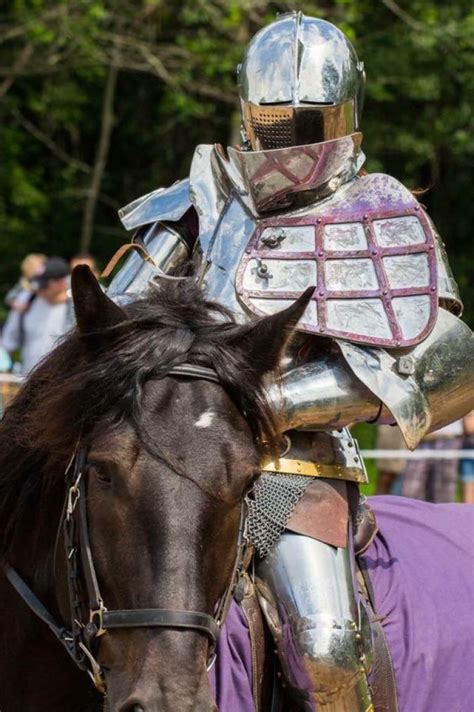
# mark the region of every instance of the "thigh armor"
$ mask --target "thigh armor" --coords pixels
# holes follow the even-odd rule
[[[371,696],[367,681],[371,663],[371,633],[367,615],[359,600],[354,580],[354,562],[350,547],[334,547],[314,539],[286,531],[278,542],[257,567],[257,584],[262,607],[279,655],[285,679],[302,709],[312,712],[366,712],[372,708]]]

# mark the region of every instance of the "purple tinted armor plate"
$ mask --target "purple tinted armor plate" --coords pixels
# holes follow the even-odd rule
[[[405,347],[419,343],[429,334],[435,323],[438,302],[437,285],[437,266],[433,230],[425,213],[414,199],[390,205],[390,210],[374,208],[363,201],[350,203],[338,210],[338,216],[318,214],[290,217],[281,215],[259,221],[238,269],[236,285],[239,299],[253,314],[262,315],[278,311],[299,297],[308,286],[316,287],[311,303],[298,327],[302,331],[341,338],[361,343],[390,347]]]
[[[305,146],[292,146],[284,148],[245,152],[229,147],[228,154],[230,163],[242,178],[245,188],[251,197],[257,212],[260,214],[280,207],[291,201],[293,194],[324,187],[324,193],[333,193],[347,177],[349,173],[355,174],[354,167],[360,154],[362,134],[357,132],[348,136]]]

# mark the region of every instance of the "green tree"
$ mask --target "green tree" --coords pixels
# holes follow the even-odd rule
[[[88,245],[104,262],[126,237],[116,218],[116,208],[142,193],[186,175],[195,144],[230,141],[238,121],[234,69],[250,36],[279,12],[292,9],[292,3],[261,0],[184,0],[180,4],[167,0],[13,0],[8,13],[0,18],[0,237],[3,255],[0,264],[0,293],[15,281],[19,260],[31,249],[67,256]],[[471,102],[474,81],[472,45],[474,13],[467,0],[449,4],[442,0],[336,0],[324,2],[300,2],[300,9],[334,22],[349,34],[366,66],[368,78],[364,124],[367,169],[390,172],[411,187],[429,187],[423,199],[445,240],[466,306],[467,320],[474,321],[474,260],[469,239],[474,210],[469,192],[474,150]]]

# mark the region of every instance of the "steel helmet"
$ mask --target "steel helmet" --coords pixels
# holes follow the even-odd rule
[[[242,63],[238,68],[238,84],[241,103],[244,137],[248,147],[254,150],[261,150],[311,144],[350,135],[359,129],[363,99],[365,76],[363,65],[358,59],[353,47],[343,32],[327,21],[307,16],[298,11],[279,16],[273,23],[257,33],[248,46]]]

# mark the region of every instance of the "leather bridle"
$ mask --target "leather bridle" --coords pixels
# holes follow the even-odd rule
[[[98,639],[110,630],[128,628],[147,628],[156,627],[174,629],[196,630],[209,637],[208,670],[215,659],[215,650],[218,636],[225,619],[237,582],[247,567],[251,557],[252,549],[247,537],[247,496],[243,497],[241,504],[241,513],[235,560],[230,581],[212,616],[201,611],[153,608],[108,610],[101,595],[90,545],[87,511],[87,448],[79,442],[66,469],[66,498],[59,527],[63,530],[66,560],[71,623],[68,627],[58,623],[18,573],[7,563],[3,567],[6,577],[31,610],[48,626],[79,668],[87,672],[100,692],[106,694],[106,684],[102,669],[97,660]],[[192,364],[182,364],[169,369],[161,378],[169,375],[208,380],[220,384],[219,377],[213,369]],[[84,621],[84,609],[88,612]]]

